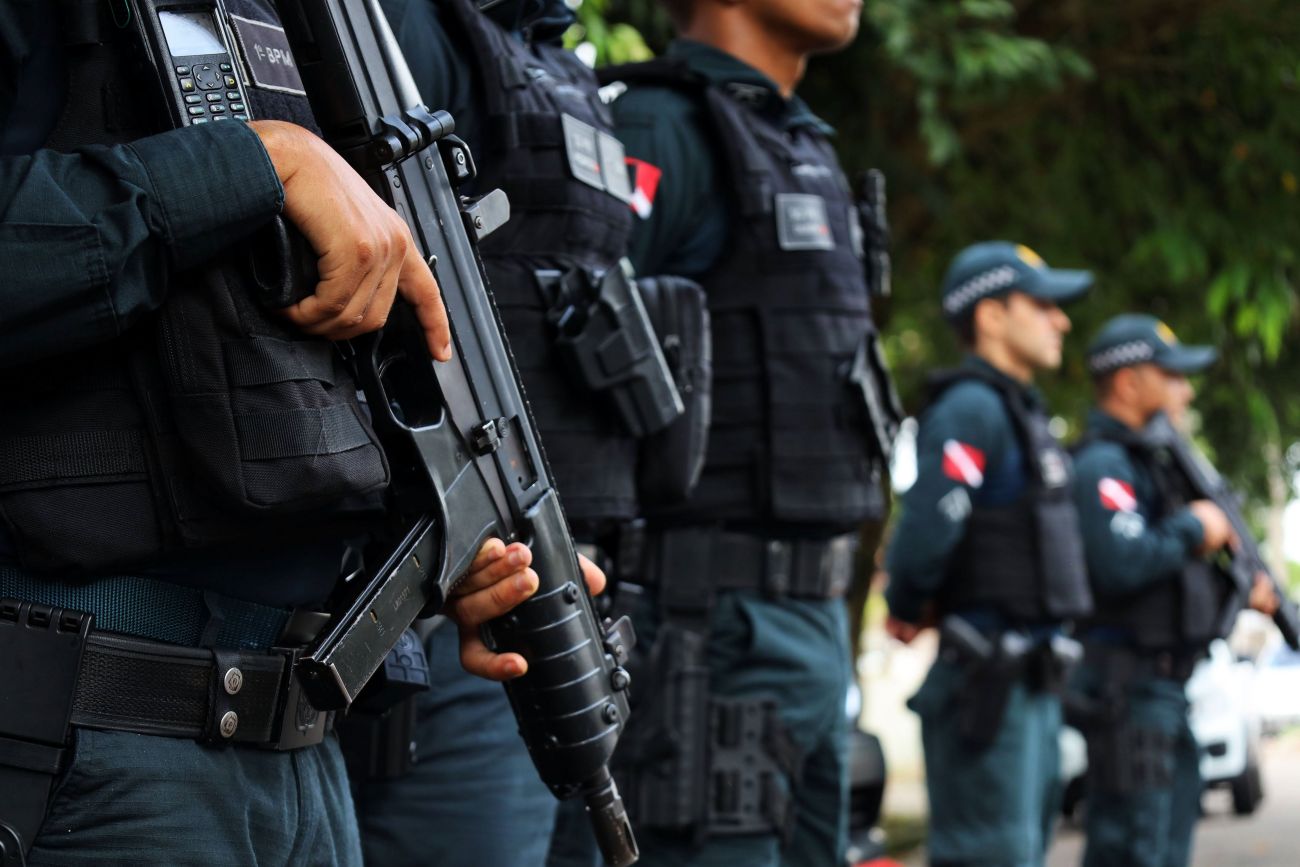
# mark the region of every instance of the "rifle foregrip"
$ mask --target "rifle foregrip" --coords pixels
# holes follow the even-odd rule
[[[541,582],[535,595],[506,615],[486,625],[488,644],[499,652],[518,652],[529,662],[527,674],[504,684],[523,736],[541,779],[559,799],[583,796],[606,860],[619,866],[636,861],[636,846],[627,816],[608,767],[629,712],[627,689],[631,679],[620,663],[621,649],[612,647],[586,588],[556,495],[551,490],[525,515],[527,538],[534,553],[533,567]]]

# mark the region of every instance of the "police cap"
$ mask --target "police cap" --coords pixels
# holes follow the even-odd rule
[[[942,295],[943,313],[951,320],[961,320],[968,316],[981,299],[1003,296],[1014,291],[1062,305],[1081,297],[1093,283],[1093,274],[1084,270],[1055,269],[1048,267],[1041,257],[1025,245],[1002,241],[988,241],[971,245],[959,253],[950,266],[943,282]]]
[[[1140,314],[1123,314],[1113,318],[1106,323],[1088,347],[1087,360],[1089,371],[1094,376],[1101,376],[1124,367],[1145,363],[1150,363],[1170,372],[1188,374],[1202,371],[1217,359],[1217,351],[1211,346],[1187,346],[1180,343],[1172,330],[1164,323],[1152,316]]]

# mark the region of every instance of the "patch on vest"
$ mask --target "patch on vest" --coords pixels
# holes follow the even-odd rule
[[[1068,473],[1063,456],[1059,452],[1052,450],[1046,450],[1040,453],[1040,466],[1044,485],[1049,488],[1061,488],[1068,482]]]
[[[943,445],[943,473],[951,479],[973,488],[979,488],[984,481],[983,471],[986,465],[985,454],[979,449],[950,438]]]
[[[835,245],[831,232],[825,200],[821,196],[810,194],[782,194],[775,195],[778,244],[780,249],[789,251],[810,250],[833,250]]]
[[[1136,513],[1138,505],[1132,485],[1114,478],[1106,477],[1100,480],[1098,484],[1099,497],[1102,507],[1110,511]]]
[[[1110,529],[1115,535],[1125,539],[1133,540],[1139,538],[1145,530],[1145,520],[1141,515],[1133,512],[1119,511],[1111,518]]]
[[[614,137],[605,133],[569,114],[562,114],[561,118],[564,137],[566,156],[570,170],[574,178],[592,187],[609,193],[621,201],[628,202],[632,201],[632,190],[627,170],[623,145]]]
[[[970,497],[965,488],[955,488],[938,501],[937,506],[941,514],[950,522],[957,523],[966,519],[970,514],[972,507]]]
[[[625,160],[626,166],[632,170],[634,188],[630,201],[630,205],[635,214],[642,219],[648,219],[653,211],[653,205],[658,186],[662,176],[662,170],[656,166],[645,161],[628,156]]]
[[[278,26],[234,15],[229,16],[251,85],[264,89],[302,96],[307,96],[283,28]]]

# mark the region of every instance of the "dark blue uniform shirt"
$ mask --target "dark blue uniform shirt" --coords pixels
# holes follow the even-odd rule
[[[1076,452],[1074,490],[1092,587],[1099,602],[1128,595],[1153,583],[1177,579],[1183,565],[1199,545],[1204,534],[1199,520],[1185,506],[1168,515],[1161,515],[1160,493],[1150,472],[1133,458],[1125,447],[1113,441],[1095,438],[1107,432],[1126,432],[1124,424],[1096,408],[1090,412],[1085,444]]]
[[[921,416],[916,449],[917,479],[902,497],[900,515],[886,555],[889,578],[886,596],[892,615],[913,623],[921,618],[925,604],[938,593],[947,577],[952,555],[965,534],[972,505],[998,506],[1013,503],[1022,495],[1029,480],[1023,450],[1013,422],[1000,395],[989,384],[971,379],[949,386]],[[1011,383],[1023,390],[1033,405],[1041,402],[1037,391],[1011,379],[981,359],[968,356],[962,367],[977,369]]]
[[[62,103],[61,50],[50,34],[54,4],[39,0],[11,0],[0,5],[0,258],[5,272],[0,282],[0,369],[84,348],[116,338],[164,302],[172,271],[200,265],[280,212],[284,193],[276,172],[257,136],[243,123],[210,124],[170,131],[125,145],[85,148],[71,154],[38,149],[58,113],[50,103]],[[173,582],[230,591],[235,580],[243,597],[272,604],[319,603],[337,577],[342,545],[335,539],[317,545],[258,552],[230,551],[222,555],[178,556],[141,571]],[[14,560],[12,546],[0,525],[0,564]],[[45,129],[33,130],[34,118],[44,118]],[[14,118],[15,105],[23,108],[23,117]]]

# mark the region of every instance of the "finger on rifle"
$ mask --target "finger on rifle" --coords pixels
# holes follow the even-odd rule
[[[460,655],[462,667],[470,674],[495,681],[506,681],[522,675],[527,671],[527,662],[519,653],[495,653],[489,649],[478,634],[478,629],[461,627]]]
[[[530,568],[525,568],[487,587],[450,600],[448,606],[448,614],[462,626],[477,626],[505,614],[533,595],[539,587],[539,576]]]
[[[607,583],[606,574],[595,563],[583,555],[578,554],[579,563],[582,574],[589,590],[592,595],[599,595],[605,590]]]
[[[452,596],[466,596],[498,583],[510,576],[527,568],[532,560],[532,553],[523,543],[513,543],[508,546],[502,545],[499,549],[494,546],[490,551],[486,545],[480,550],[465,579],[458,584],[452,592]]]
[[[449,361],[452,356],[451,331],[447,314],[438,284],[427,264],[420,258],[412,243],[412,251],[405,257],[397,289],[412,306],[426,338],[431,355],[438,361]]]

